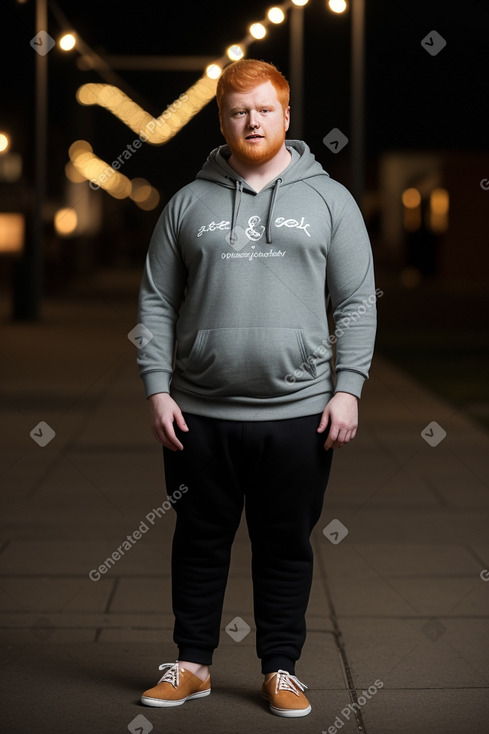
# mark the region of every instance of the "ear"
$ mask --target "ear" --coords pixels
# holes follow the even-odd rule
[[[290,123],[290,106],[288,106],[288,107],[284,109],[284,115],[285,131],[287,131],[289,127]]]

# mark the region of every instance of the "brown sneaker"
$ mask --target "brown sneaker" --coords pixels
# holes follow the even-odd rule
[[[299,681],[297,677],[291,675],[286,671],[280,670],[275,673],[267,674],[262,686],[262,697],[269,701],[269,707],[271,712],[277,716],[288,717],[300,717],[308,715],[311,711],[311,707],[308,700],[302,691],[307,687]]]
[[[166,663],[159,666],[159,670],[167,669],[163,676],[154,687],[145,691],[141,697],[141,702],[146,705],[156,707],[161,707],[178,706],[191,699],[203,697],[209,695],[211,691],[210,676],[204,681],[182,667],[181,668],[177,661],[174,663]]]

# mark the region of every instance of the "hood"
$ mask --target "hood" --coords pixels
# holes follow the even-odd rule
[[[269,245],[272,241],[271,225],[275,203],[279,188],[319,176],[330,176],[316,159],[305,142],[298,140],[286,140],[285,144],[292,154],[292,160],[285,170],[275,179],[265,186],[263,190],[273,187],[267,218],[266,231],[266,240]],[[236,227],[241,199],[243,191],[256,194],[246,181],[229,165],[228,160],[231,154],[228,145],[222,145],[211,152],[196,178],[214,182],[227,188],[232,188],[235,192],[231,225],[230,244],[234,244],[237,240]]]

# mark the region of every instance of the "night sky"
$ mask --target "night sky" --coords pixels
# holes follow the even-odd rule
[[[487,150],[488,91],[487,86],[487,39],[489,12],[487,0],[466,0],[462,3],[379,0],[366,0],[366,78],[366,142],[369,161],[375,161],[381,151],[402,148]],[[127,4],[89,0],[59,0],[58,5],[85,42],[101,54],[202,54],[219,58],[229,44],[242,40],[251,22],[261,20],[272,3],[254,0],[243,2],[155,2]],[[305,10],[305,81],[304,138],[326,169],[340,181],[346,169],[348,149],[334,157],[321,142],[330,128],[337,127],[349,135],[350,14],[336,15],[326,9],[324,0],[311,0]],[[49,55],[49,194],[56,196],[63,178],[69,144],[78,138],[88,139],[97,155],[110,162],[134,139],[134,134],[107,111],[96,107],[83,108],[74,100],[77,87],[87,81],[102,81],[96,72],[80,71],[75,64],[76,52],[64,54],[56,48]],[[31,177],[35,119],[33,106],[35,54],[28,41],[35,35],[34,0],[22,4],[9,0],[2,4],[4,30],[2,48],[2,99],[0,126],[13,136],[12,150],[23,153],[26,176]],[[211,149],[223,142],[217,123],[217,108],[214,100],[164,147],[144,146],[124,168],[128,177],[145,176],[165,197],[193,178]],[[199,77],[199,72],[148,72],[117,70],[139,103],[156,116]],[[270,27],[267,39],[253,43],[247,55],[271,61],[289,76],[288,23]],[[421,47],[421,39],[434,29],[448,41],[446,47],[434,57]],[[51,9],[48,30],[56,39],[61,29]]]

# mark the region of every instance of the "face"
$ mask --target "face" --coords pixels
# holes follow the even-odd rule
[[[232,92],[224,96],[220,117],[221,132],[224,136],[233,156],[239,160],[249,165],[257,165],[265,163],[272,159],[280,150],[284,144],[286,132],[289,126],[290,116],[290,108],[283,109],[277,97],[277,92],[270,80],[255,87],[249,92]]]

